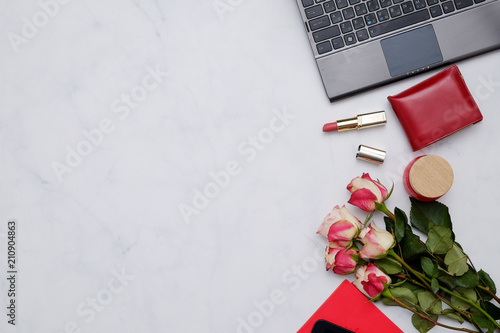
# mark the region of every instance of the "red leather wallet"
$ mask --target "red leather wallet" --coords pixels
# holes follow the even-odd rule
[[[457,66],[453,65],[422,82],[394,96],[389,96],[388,99],[392,107],[404,129],[413,150],[417,151],[462,129],[483,119],[482,114],[469,91]]]

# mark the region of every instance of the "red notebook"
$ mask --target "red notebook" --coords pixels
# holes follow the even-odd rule
[[[323,304],[301,328],[297,333],[311,333],[316,322],[320,320],[324,320],[356,333],[404,333],[391,321],[353,285],[345,279],[341,284]]]

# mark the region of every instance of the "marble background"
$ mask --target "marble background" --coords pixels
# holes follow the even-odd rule
[[[348,202],[347,183],[364,171],[396,188],[388,206],[409,210],[409,202],[400,181],[404,166],[416,156],[432,153],[445,157],[455,169],[454,188],[440,200],[450,207],[457,237],[479,268],[485,268],[495,281],[500,281],[498,229],[499,176],[500,64],[498,51],[457,64],[484,115],[484,121],[414,154],[386,99],[436,72],[427,73],[331,104],[326,98],[294,0],[119,1],[75,0],[1,0],[0,5],[0,189],[0,288],[2,304],[0,331],[30,333],[101,332],[295,332],[344,279],[324,270],[322,254],[326,242],[314,232],[333,206]],[[17,219],[17,326],[7,325],[7,221]],[[386,109],[389,123],[382,128],[346,133],[322,133],[322,124],[353,115]],[[381,166],[354,159],[359,143],[387,150],[387,161]],[[378,305],[404,332],[413,332],[408,312]],[[364,218],[362,211],[352,208],[353,212]]]

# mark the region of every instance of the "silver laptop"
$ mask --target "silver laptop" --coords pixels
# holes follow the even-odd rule
[[[297,0],[298,5],[326,92],[331,101],[410,76],[431,69],[456,62],[500,47],[500,0]]]

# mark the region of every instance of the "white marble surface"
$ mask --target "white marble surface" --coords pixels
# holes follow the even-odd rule
[[[386,98],[432,75],[428,73],[331,104],[326,98],[294,1],[232,0],[181,1],[0,0],[0,244],[1,332],[43,333],[86,332],[237,332],[242,322],[253,322],[252,332],[295,332],[344,278],[324,271],[322,253],[325,242],[314,232],[332,206],[348,202],[347,182],[364,171],[397,188],[388,205],[408,210],[410,204],[400,182],[403,169],[412,158],[427,152],[444,156],[455,169],[455,184],[442,201],[450,207],[457,236],[478,267],[486,269],[496,281],[500,281],[500,266],[494,261],[500,252],[498,210],[500,177],[498,150],[500,114],[500,64],[498,51],[458,64],[483,113],[484,121],[417,153],[413,153]],[[18,220],[17,263],[16,327],[7,324],[6,236],[8,219]],[[380,109],[388,110],[387,127],[356,132],[325,134],[320,130],[326,122]],[[354,159],[359,143],[385,149],[388,153],[384,166],[378,166]],[[413,332],[408,314],[401,310],[379,306],[404,332]],[[272,309],[258,310],[268,300],[276,301]],[[203,200],[197,191],[208,191],[210,198]]]

